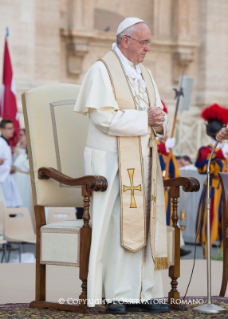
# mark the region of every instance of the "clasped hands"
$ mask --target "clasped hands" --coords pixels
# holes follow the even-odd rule
[[[165,121],[165,114],[161,108],[159,107],[150,107],[148,110],[148,125],[151,126],[162,126],[164,121]]]

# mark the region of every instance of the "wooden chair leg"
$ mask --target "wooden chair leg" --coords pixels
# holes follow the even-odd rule
[[[222,283],[220,292],[219,296],[222,297],[224,297],[226,292],[228,279],[228,238],[227,238],[223,236],[223,268]]]
[[[222,282],[219,296],[224,297],[226,292],[228,279],[228,195],[228,174],[226,173],[219,173],[219,178],[221,183],[222,191],[222,198],[223,200],[222,205],[223,203],[222,212],[222,228],[223,248],[223,269]]]
[[[46,297],[46,265],[41,265],[40,263],[41,243],[41,235],[40,228],[46,224],[45,214],[44,207],[40,206],[36,206],[34,207],[36,222],[36,287],[35,300],[38,301],[45,301]],[[34,302],[30,302],[30,307],[32,307]]]
[[[87,308],[87,286],[88,266],[90,249],[91,241],[91,228],[89,225],[89,204],[90,200],[91,192],[86,190],[86,186],[82,186],[82,194],[84,197],[84,212],[83,216],[84,224],[80,232],[80,274],[79,276],[82,281],[82,292],[79,298],[80,300],[79,304],[73,305],[64,303],[64,304],[55,303],[46,301],[46,265],[40,265],[41,239],[41,234],[40,230],[41,226],[46,225],[44,207],[39,206],[35,206],[36,230],[36,272],[36,290],[35,301],[32,301],[29,305],[30,308],[38,308],[40,309],[47,308],[59,310],[63,310],[86,314],[92,313],[96,314],[96,308]]]
[[[82,195],[84,198],[84,210],[83,215],[82,217],[84,222],[83,226],[80,231],[80,268],[79,277],[82,282],[82,292],[79,297],[80,301],[80,305],[81,304],[87,305],[87,282],[88,272],[89,258],[91,242],[92,231],[90,226],[89,223],[90,218],[89,209],[90,197],[92,194],[92,192],[87,190],[86,186],[82,186]]]
[[[224,184],[222,182],[223,190],[223,201],[222,220],[222,228],[223,248],[223,269],[222,282],[219,296],[224,297],[226,292],[228,279],[228,240],[227,236],[228,226],[228,208],[227,197],[225,193],[225,191],[227,191]],[[221,177],[220,180],[221,182]]]
[[[169,276],[172,280],[171,281],[171,289],[168,295],[168,301],[171,307],[171,309],[180,310],[187,310],[187,307],[185,305],[181,305],[179,301],[180,299],[180,294],[178,290],[177,291],[178,282],[179,281],[177,281],[180,276],[180,229],[177,224],[178,220],[178,213],[177,215],[178,207],[178,198],[180,197],[180,193],[179,186],[175,186],[170,188],[170,192],[172,203],[172,221],[173,225],[172,225],[175,229],[175,255],[174,266],[170,266],[169,269]]]

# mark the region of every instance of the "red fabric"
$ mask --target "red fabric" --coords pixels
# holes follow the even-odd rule
[[[161,101],[163,105],[163,111],[168,114],[168,110],[166,105],[162,99]]]
[[[18,141],[18,134],[20,130],[19,117],[16,101],[16,97],[15,93],[11,90],[11,87],[13,83],[13,73],[10,56],[9,49],[8,50],[7,36],[5,39],[4,57],[3,64],[3,74],[2,91],[0,109],[0,116],[4,119],[8,119],[12,120],[15,128],[14,137],[9,140],[9,143],[11,147],[16,146],[16,145]]]
[[[224,160],[227,158],[225,157],[224,156],[224,155],[221,148],[220,150],[219,148],[219,150],[215,152],[217,158]]]
[[[161,143],[159,144],[158,145],[158,149],[160,153],[164,155],[168,155],[170,153],[167,153],[165,143]]]
[[[201,116],[205,121],[214,120],[218,120],[222,121],[223,125],[226,125],[228,122],[228,109],[221,106],[215,103],[215,104],[212,105],[205,108],[204,109],[201,114]]]
[[[211,149],[210,148],[205,146],[205,147],[202,148],[200,152],[200,157],[199,161],[200,163],[203,162],[206,158],[207,160],[207,156],[211,153]]]

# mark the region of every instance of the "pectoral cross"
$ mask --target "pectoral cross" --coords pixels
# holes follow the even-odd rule
[[[134,186],[133,183],[134,170],[136,169],[127,169],[129,175],[131,186],[125,186],[124,184],[123,189],[124,192],[130,190],[131,190],[131,201],[130,208],[137,208],[134,196],[134,191],[136,190],[141,191],[141,184],[137,186]]]

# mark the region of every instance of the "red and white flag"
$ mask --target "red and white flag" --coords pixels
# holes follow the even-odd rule
[[[12,120],[15,128],[14,137],[11,139],[9,141],[11,147],[15,146],[18,140],[18,134],[20,129],[19,118],[19,114],[17,109],[16,96],[16,92],[13,74],[9,50],[7,40],[8,30],[5,39],[4,57],[3,64],[3,77],[1,97],[0,110],[0,116],[4,119],[8,119]]]

